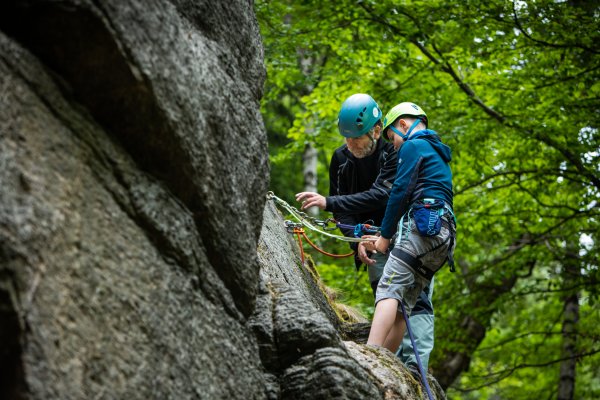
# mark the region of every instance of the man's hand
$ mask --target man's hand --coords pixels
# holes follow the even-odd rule
[[[377,262],[376,261],[368,257],[368,254],[364,242],[360,242],[358,246],[357,253],[358,256],[361,261],[365,264],[369,266],[373,265]]]
[[[325,197],[317,193],[313,192],[301,192],[296,195],[296,201],[303,203],[301,207],[302,210],[315,206],[322,210],[324,210],[326,206],[326,201]]]
[[[362,242],[359,244],[363,245],[366,250],[371,251],[376,251],[382,253],[386,253],[389,247],[390,239],[387,239],[380,236],[369,235],[365,235],[360,238],[365,239],[369,241]]]

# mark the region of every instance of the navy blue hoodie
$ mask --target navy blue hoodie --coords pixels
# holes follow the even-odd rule
[[[448,206],[453,207],[452,175],[449,164],[451,160],[451,149],[446,145],[442,143],[438,135],[433,130],[423,130],[413,133],[398,151],[398,160],[396,176],[392,189],[381,228],[381,235],[389,240],[396,232],[398,223],[401,218],[415,201],[427,198],[444,200]]]

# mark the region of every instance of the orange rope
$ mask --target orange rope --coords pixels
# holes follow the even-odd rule
[[[304,265],[305,261],[303,246],[302,241],[301,233],[304,234],[304,231],[301,229],[294,228],[293,232],[297,234],[299,245],[301,256],[302,265]]]
[[[302,237],[304,237],[311,247],[312,247],[321,253],[330,257],[337,258],[343,258],[348,257],[354,255],[354,251],[347,254],[333,254],[325,251],[320,248],[311,241],[305,233],[304,229],[300,228],[294,228],[291,232],[297,234],[299,244],[302,264],[304,265],[305,261],[305,257],[303,248]]]
[[[323,250],[318,247],[307,237],[306,233],[302,230],[302,234],[303,236],[310,245],[315,249],[321,253],[330,257],[337,258],[343,258],[348,257],[354,255],[354,251],[346,254],[335,254],[329,253]]]

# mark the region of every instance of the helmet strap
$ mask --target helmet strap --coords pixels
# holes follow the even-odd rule
[[[390,125],[389,127],[390,129],[404,140],[406,140],[408,136],[404,134],[396,128],[394,126]]]
[[[406,141],[415,127],[422,121],[420,118],[417,118],[408,130],[406,134],[404,134],[392,125],[389,126],[389,128],[402,138],[402,139]]]
[[[375,148],[377,140],[376,142],[376,140],[370,132],[367,132],[367,135],[371,140],[369,151],[368,150],[369,155],[372,154]]]

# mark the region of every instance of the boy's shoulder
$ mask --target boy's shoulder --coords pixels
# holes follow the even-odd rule
[[[401,153],[407,154],[406,153],[420,152],[430,148],[430,145],[426,142],[428,141],[417,139],[413,139],[415,140],[410,140],[403,143],[399,150],[400,154]]]

